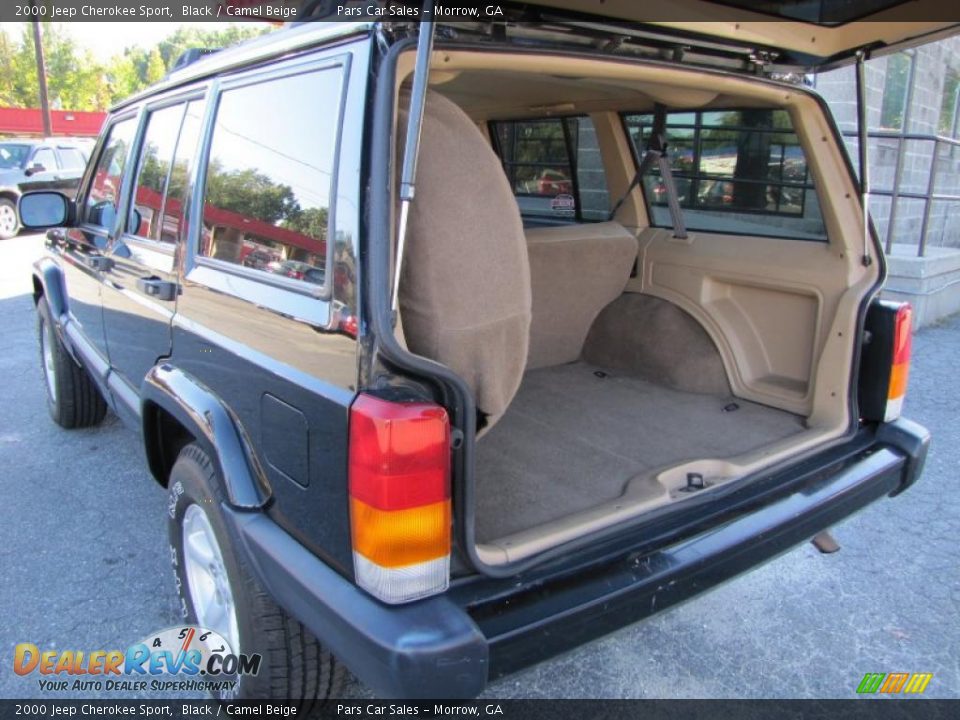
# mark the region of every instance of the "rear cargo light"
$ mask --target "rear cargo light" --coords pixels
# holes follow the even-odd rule
[[[901,414],[903,402],[907,387],[912,343],[912,310],[910,305],[905,303],[897,311],[893,339],[893,354],[884,420],[889,422],[898,418]]]
[[[450,426],[446,411],[438,405],[427,403],[396,403],[361,394],[351,406],[349,440],[349,480],[351,531],[355,573],[358,584],[376,597],[388,603],[402,603],[444,591],[449,583],[451,532],[450,473]]]

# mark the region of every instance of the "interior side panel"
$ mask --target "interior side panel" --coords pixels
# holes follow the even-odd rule
[[[811,414],[815,362],[825,342],[825,329],[831,326],[839,298],[847,290],[845,272],[825,244],[776,238],[693,233],[685,240],[674,239],[669,231],[650,229],[640,232],[643,273],[628,283],[627,292],[642,292],[674,302],[701,322],[720,350],[735,395],[800,414]]]

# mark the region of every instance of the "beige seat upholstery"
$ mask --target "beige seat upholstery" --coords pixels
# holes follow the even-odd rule
[[[531,229],[526,234],[531,272],[531,284],[533,300],[528,369],[568,363],[578,360],[591,325],[603,308],[618,297],[624,290],[638,253],[637,239],[622,226],[614,222]]]
[[[518,389],[526,365],[531,311],[530,272],[520,212],[499,160],[475,124],[456,105],[433,91],[427,96],[418,164],[416,198],[411,207],[399,297],[404,332],[409,350],[444,364],[461,376],[472,389],[478,409],[486,415],[488,428],[503,414]],[[405,114],[401,113],[400,138],[405,128]]]

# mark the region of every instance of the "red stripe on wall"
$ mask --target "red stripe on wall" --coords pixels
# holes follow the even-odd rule
[[[54,135],[62,135],[96,137],[107,114],[103,112],[51,110],[52,131]],[[17,135],[43,135],[43,124],[40,110],[35,108],[0,108],[0,134]]]

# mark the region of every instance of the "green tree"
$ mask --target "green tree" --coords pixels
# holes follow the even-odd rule
[[[283,221],[282,226],[318,240],[326,239],[328,224],[328,209],[324,207],[314,207],[305,209],[291,214]]]
[[[163,79],[167,72],[167,69],[158,48],[154,47],[148,56],[143,74],[146,85],[153,84],[158,82]]]
[[[170,70],[181,53],[192,47],[223,48],[269,31],[269,27],[241,26],[208,29],[180,28],[153,48],[129,47],[105,63],[99,61],[87,50],[80,48],[60,24],[45,22],[42,27],[49,95],[53,106],[73,110],[102,110],[162,79]],[[12,24],[17,29],[0,29],[0,104],[9,107],[35,107],[39,105],[38,87],[32,29],[29,23]]]
[[[209,165],[206,189],[206,201],[213,206],[247,215],[271,224],[275,224],[284,219],[303,214],[291,186],[276,183],[268,176],[250,168],[239,170],[224,171],[222,164],[218,159],[213,159]]]

